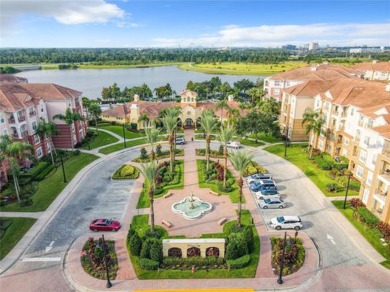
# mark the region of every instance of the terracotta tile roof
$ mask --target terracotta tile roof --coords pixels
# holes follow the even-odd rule
[[[115,117],[124,117],[125,115],[125,110],[123,106],[117,106],[110,109],[104,111],[103,110],[101,115],[103,115]]]
[[[28,83],[28,80],[25,78],[13,75],[7,74],[0,74],[0,85],[5,84],[13,84],[24,83]]]
[[[390,62],[375,62],[377,63],[371,62],[367,62],[363,63],[357,64],[350,66],[350,67],[357,70],[366,71],[375,71],[390,72]]]
[[[324,81],[315,80],[311,80],[282,90],[284,92],[297,96],[314,96],[329,89],[335,82],[330,80]]]
[[[40,97],[47,101],[52,100],[66,100],[81,96],[82,92],[77,91],[72,89],[55,84],[51,83],[36,83],[32,84],[19,84],[37,97]]]
[[[23,87],[22,84],[6,84],[4,85],[0,85],[0,110],[8,112],[13,112],[38,104],[41,98],[35,96],[35,95]]]
[[[361,72],[358,70],[352,68],[339,65],[322,64],[320,65],[311,65],[291,70],[287,72],[276,74],[270,77],[270,79],[277,80],[330,80],[342,78],[360,78]]]
[[[197,91],[196,93],[195,91],[186,89],[187,90],[183,90],[180,95],[183,95],[187,93],[187,92],[192,94],[193,95],[197,95]]]
[[[382,126],[381,126],[370,128],[374,131],[378,133],[382,136],[386,138],[390,138],[390,125],[384,125]]]

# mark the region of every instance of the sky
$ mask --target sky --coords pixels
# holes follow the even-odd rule
[[[390,0],[343,0],[331,1],[303,0],[299,1],[289,0],[195,0],[175,0],[171,1],[145,0],[0,0],[0,47],[53,48],[94,48],[161,47],[165,48],[212,47],[280,47],[287,44],[302,46],[310,42],[318,42],[320,47],[333,46],[390,46]]]

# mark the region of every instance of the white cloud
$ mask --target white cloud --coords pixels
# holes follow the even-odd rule
[[[179,39],[171,38],[158,38],[154,39],[153,46],[157,47],[200,46],[210,47],[237,46],[279,47],[288,43],[300,45],[313,41],[318,41],[323,46],[328,45],[335,46],[346,45],[359,45],[363,44],[372,45],[388,45],[390,38],[390,23],[358,24],[354,23],[346,24],[335,24],[317,23],[319,24],[301,25],[263,25],[255,27],[242,27],[235,25],[231,25],[225,26],[213,36],[204,36],[196,38],[183,38]]]
[[[125,11],[118,7],[117,5],[108,3],[103,0],[88,0],[84,1],[72,0],[51,0],[47,1],[43,0],[1,0],[1,34],[5,34],[10,33],[17,23],[19,17],[30,15],[35,15],[53,18],[60,23],[68,25],[91,23],[106,23],[113,19],[124,19],[126,15]]]

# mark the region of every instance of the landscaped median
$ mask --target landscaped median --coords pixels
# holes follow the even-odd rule
[[[166,230],[159,226],[155,226],[156,232],[151,233],[148,223],[148,215],[144,215],[134,216],[127,238],[127,245],[132,263],[138,279],[185,279],[196,278],[200,279],[221,278],[254,278],[259,260],[260,246],[260,241],[255,228],[251,223],[251,216],[249,210],[242,210],[242,227],[238,229],[236,221],[231,221],[225,224],[222,233],[210,234],[204,234],[200,238],[214,238],[229,239],[226,249],[225,259],[224,257],[209,256],[204,258],[197,256],[192,256],[187,258],[171,256],[165,257],[162,256],[162,239],[185,238],[184,236],[176,236],[172,237],[168,236]]]

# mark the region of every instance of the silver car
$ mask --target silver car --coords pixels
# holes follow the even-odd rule
[[[275,198],[277,197],[273,198],[267,198],[263,200],[259,203],[260,208],[264,209],[273,208],[280,208],[280,209],[285,207],[285,202],[279,198]]]

